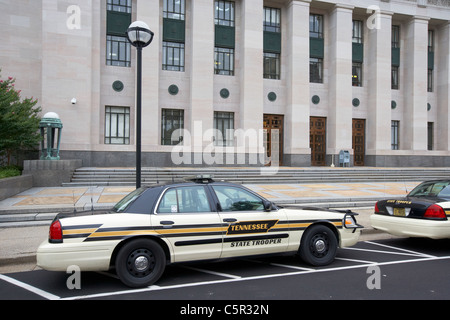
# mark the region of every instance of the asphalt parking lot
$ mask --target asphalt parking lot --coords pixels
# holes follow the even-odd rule
[[[0,275],[0,299],[43,300],[109,300],[193,300],[239,300],[243,301],[250,300],[269,305],[272,300],[301,300],[408,299],[419,299],[426,300],[450,298],[450,276],[447,271],[450,258],[450,240],[438,240],[391,238],[372,241],[362,241],[350,248],[339,249],[335,262],[326,267],[312,268],[294,256],[277,256],[230,260],[215,262],[182,264],[169,266],[163,276],[154,286],[138,289],[131,289],[123,285],[116,277],[114,273],[100,273],[52,272],[40,270],[4,274]]]

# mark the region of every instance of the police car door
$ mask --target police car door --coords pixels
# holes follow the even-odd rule
[[[219,211],[221,221],[228,224],[224,236],[224,240],[221,257],[228,257],[263,254],[269,253],[282,252],[287,249],[289,235],[287,225],[287,220],[284,213],[275,209],[268,211],[264,210],[264,202],[262,198],[246,189],[238,186],[215,184],[211,186],[216,196],[220,206]]]
[[[155,208],[155,212],[152,216],[152,225],[154,229],[164,240],[170,244],[173,262],[220,258],[222,243],[223,223],[221,223],[217,212],[211,208],[207,189],[202,185],[191,185],[189,186],[183,186],[169,187],[164,191]]]

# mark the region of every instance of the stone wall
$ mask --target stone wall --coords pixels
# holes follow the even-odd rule
[[[61,186],[63,182],[70,182],[74,170],[82,166],[82,160],[78,159],[73,160],[28,160],[24,161],[24,167],[23,174],[32,175],[33,179],[33,187],[50,187]]]

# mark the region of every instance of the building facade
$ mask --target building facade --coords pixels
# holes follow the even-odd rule
[[[44,113],[57,112],[63,124],[61,151],[61,159],[83,159],[83,166],[135,166],[135,133],[136,51],[126,40],[125,31],[132,21],[143,20],[155,34],[152,44],[143,50],[142,166],[206,165],[229,166],[254,165],[315,166],[338,165],[340,151],[348,151],[353,166],[450,166],[450,0],[140,0],[13,0],[1,1],[0,67],[2,77],[13,76],[23,96],[38,98]]]

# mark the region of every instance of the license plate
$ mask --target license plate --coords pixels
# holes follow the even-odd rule
[[[405,212],[405,208],[393,208],[393,215],[396,216],[404,216],[402,217],[406,216]]]

